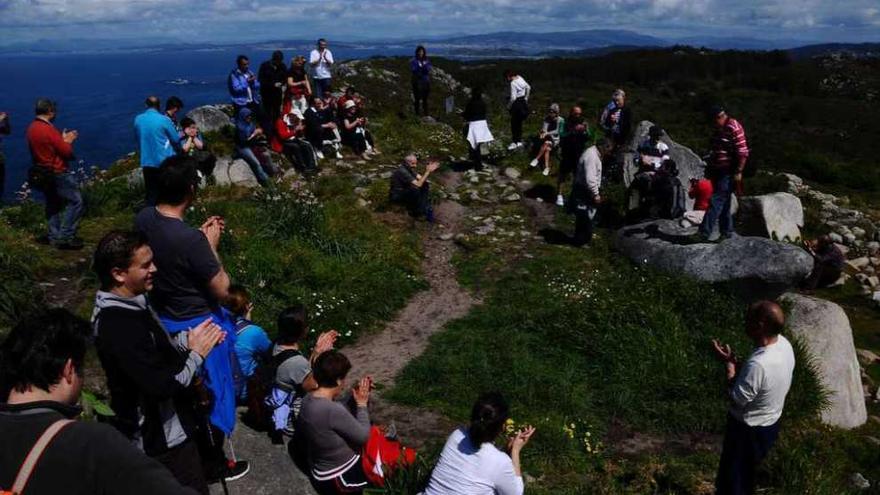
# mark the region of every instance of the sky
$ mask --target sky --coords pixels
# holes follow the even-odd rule
[[[40,40],[75,41],[92,39],[119,40],[125,44],[154,44],[164,42],[231,42],[276,39],[312,39],[319,36],[349,40],[404,38],[424,38],[453,34],[476,34],[500,31],[523,31],[546,32],[585,29],[624,29],[668,39],[701,36],[853,42],[880,41],[880,0],[451,0],[435,1],[347,0],[0,0],[0,45]]]

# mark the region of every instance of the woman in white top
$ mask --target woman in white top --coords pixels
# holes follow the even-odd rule
[[[534,427],[529,427],[515,434],[508,442],[509,456],[495,447],[493,443],[503,430],[509,415],[509,410],[506,402],[499,393],[489,393],[481,395],[473,407],[470,427],[457,429],[448,438],[424,495],[450,495],[457,494],[480,495],[522,495],[524,487],[520,465],[520,452],[535,431]]]

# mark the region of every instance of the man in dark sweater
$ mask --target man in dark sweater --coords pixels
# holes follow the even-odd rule
[[[0,394],[4,403],[0,404],[0,489],[29,494],[46,494],[87,495],[99,493],[109,495],[196,494],[192,490],[181,486],[161,464],[143,454],[113,428],[102,423],[73,421],[82,411],[77,405],[83,382],[82,370],[90,335],[88,324],[63,309],[55,309],[25,320],[13,329],[0,348]],[[41,438],[50,441],[38,458],[29,478],[15,481],[26,458]]]
[[[106,373],[114,413],[113,424],[147,454],[164,464],[183,485],[189,486],[204,494],[208,492],[197,447],[192,439],[195,426],[193,395],[184,392],[191,385],[204,359],[222,337],[221,329],[208,319],[187,333],[177,334],[185,346],[172,341],[149,305],[145,294],[152,288],[155,268],[152,251],[142,233],[114,231],[107,234],[98,244],[94,257],[94,269],[101,283],[101,290],[97,292],[93,321],[99,357]]]
[[[433,222],[433,210],[430,202],[428,176],[439,168],[439,162],[433,160],[427,164],[424,174],[418,174],[416,170],[418,163],[416,156],[411,153],[405,157],[405,162],[392,174],[389,195],[390,201],[406,206],[411,216],[416,217],[424,215],[429,224]]]

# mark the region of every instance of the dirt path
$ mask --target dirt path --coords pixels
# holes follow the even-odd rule
[[[439,236],[459,233],[467,210],[457,202],[445,201],[436,206],[436,217],[445,228],[435,227],[426,235],[424,243],[425,255],[422,264],[424,276],[429,284],[429,288],[415,295],[393,320],[378,334],[369,336],[342,350],[352,362],[353,368],[350,375],[353,379],[368,374],[385,389],[390,389],[393,385],[395,377],[409,361],[420,355],[427,346],[429,338],[451,321],[463,317],[479,301],[458,284],[452,258],[456,248],[452,242],[441,240]],[[384,423],[394,421],[403,440],[417,447],[430,438],[442,438],[449,431],[450,422],[441,416],[428,410],[405,407],[389,403],[377,392],[371,408],[371,415],[375,422]]]

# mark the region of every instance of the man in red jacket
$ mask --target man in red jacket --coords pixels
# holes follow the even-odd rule
[[[32,163],[46,180],[41,180],[40,187],[46,198],[46,214],[48,221],[48,235],[37,240],[62,249],[76,250],[83,248],[83,242],[76,234],[78,225],[84,210],[83,202],[76,179],[68,170],[68,161],[74,158],[72,143],[79,137],[76,130],[59,132],[52,123],[56,115],[56,103],[47,99],[38,99],[35,108],[36,117],[27,130],[26,137],[32,158]]]

